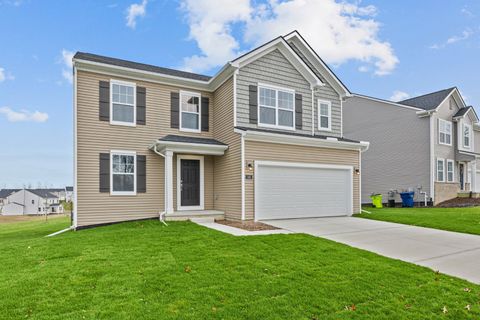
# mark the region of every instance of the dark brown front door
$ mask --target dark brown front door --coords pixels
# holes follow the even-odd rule
[[[200,206],[200,160],[180,159],[181,171],[181,179],[180,183],[181,189],[181,206]]]

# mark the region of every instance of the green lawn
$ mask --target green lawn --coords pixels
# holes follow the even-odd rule
[[[42,236],[68,226],[68,219],[53,219],[47,222],[42,221],[0,225],[0,319],[293,319],[434,319],[438,318],[459,319],[480,317],[480,287],[459,279],[437,274],[431,270],[380,256],[333,242],[301,234],[246,237],[234,237],[186,222],[171,223],[167,228],[156,221],[127,223],[63,234],[52,238]],[[449,312],[443,314],[444,305]]]
[[[467,233],[480,235],[480,207],[471,207],[467,208],[385,208],[381,209],[369,208],[364,209],[373,213],[363,213],[355,216],[370,219],[379,220],[406,224],[433,228],[438,229]]]

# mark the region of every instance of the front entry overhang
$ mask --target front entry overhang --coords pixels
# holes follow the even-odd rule
[[[213,139],[205,138],[182,136],[172,135],[168,135],[155,141],[152,145],[150,149],[157,154],[165,159],[165,208],[164,213],[171,214],[174,212],[173,196],[173,157],[174,153],[181,154],[189,154],[222,156],[228,148],[228,145]]]
[[[174,153],[194,154],[205,155],[212,155],[219,156],[224,155],[225,151],[228,149],[228,145],[225,144],[213,139],[208,138],[204,138],[183,136],[172,135],[168,135],[164,137],[159,139],[153,144],[152,148],[161,153],[165,153],[166,151],[170,151]]]

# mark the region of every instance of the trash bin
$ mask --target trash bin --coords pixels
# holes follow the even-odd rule
[[[394,190],[390,190],[388,193],[388,207],[393,207],[391,208],[395,207],[395,199],[396,191]]]
[[[383,208],[382,201],[382,194],[373,194],[369,197],[372,199],[372,203],[375,208]]]
[[[400,194],[402,201],[402,207],[413,207],[414,205],[414,192],[401,192]]]

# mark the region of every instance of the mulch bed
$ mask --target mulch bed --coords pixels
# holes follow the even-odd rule
[[[455,199],[448,200],[437,205],[437,207],[447,208],[462,207],[467,207],[480,206],[480,198],[453,198]]]
[[[228,226],[237,228],[249,231],[254,231],[271,230],[275,230],[280,229],[264,223],[251,221],[237,221],[221,220],[217,220],[214,222]]]

